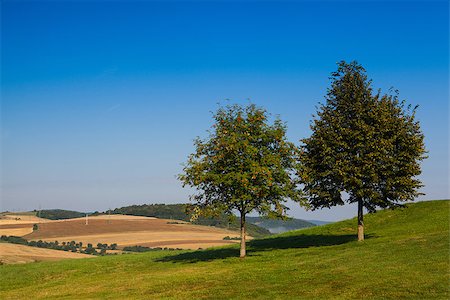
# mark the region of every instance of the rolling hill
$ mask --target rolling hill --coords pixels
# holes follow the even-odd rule
[[[239,247],[235,245],[198,251],[158,251],[145,253],[31,264],[0,266],[0,299],[10,299],[31,298],[36,299],[63,297],[68,299],[101,298],[137,299],[142,298],[196,299],[228,299],[232,298],[285,299],[299,298],[306,299],[390,299],[397,298],[420,299],[449,299],[449,209],[450,201],[417,202],[403,209],[385,210],[365,216],[366,241],[357,243],[355,233],[355,219],[289,232],[250,242],[248,258],[238,259]]]

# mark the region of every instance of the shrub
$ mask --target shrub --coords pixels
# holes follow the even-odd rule
[[[240,237],[234,237],[226,236],[222,239],[225,240],[240,240]]]

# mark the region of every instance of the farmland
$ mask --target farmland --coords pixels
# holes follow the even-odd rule
[[[112,215],[110,216],[100,216],[90,217],[87,226],[84,218],[47,222],[39,225],[39,229],[36,231],[24,236],[27,240],[38,240],[51,241],[55,240],[64,241],[69,241],[73,240],[79,242],[95,244],[100,243],[117,243],[119,247],[137,245],[145,245],[150,244],[155,247],[165,247],[170,246],[174,248],[201,248],[229,243],[231,241],[224,241],[222,238],[228,235],[235,235],[237,233],[213,227],[199,226],[193,225],[180,221],[169,220],[146,217]]]
[[[45,249],[16,244],[4,243],[0,243],[0,261],[5,264],[18,263],[25,263],[66,259],[94,258],[94,256],[84,254],[61,251],[49,249]]]
[[[248,257],[240,259],[237,245],[194,251],[158,251],[138,254],[98,257],[94,259],[66,260],[58,262],[43,262],[38,264],[6,265],[0,267],[0,299],[18,299],[26,297],[35,299],[63,297],[72,299],[89,298],[141,298],[198,299],[263,298],[352,299],[373,298],[446,299],[450,296],[448,287],[449,277],[449,201],[430,201],[413,204],[403,209],[381,211],[366,216],[366,241],[357,243],[355,235],[355,219],[290,232],[250,242]],[[83,286],[82,289],[72,290],[76,286]]]
[[[138,245],[155,248],[160,247],[190,249],[204,248],[236,243],[236,241],[222,239],[227,236],[237,236],[237,232],[209,226],[193,225],[183,221],[169,220],[147,217],[117,215],[89,217],[88,222],[83,218],[60,220],[52,220],[42,219],[34,216],[14,215],[5,215],[0,221],[0,235],[7,235],[20,236],[30,241],[36,241],[40,240],[50,242],[56,241],[63,242],[75,241],[81,242],[85,245],[90,244],[95,245],[99,243],[108,244],[118,244],[119,249],[128,246]],[[27,254],[22,245],[21,249],[25,251],[16,262],[36,261],[35,256],[36,249],[28,249],[30,254],[29,260],[25,259]],[[4,263],[14,262],[12,248],[6,248],[1,252],[9,257],[0,258]],[[33,230],[33,224],[37,224],[37,230]],[[60,256],[67,259],[74,256]]]

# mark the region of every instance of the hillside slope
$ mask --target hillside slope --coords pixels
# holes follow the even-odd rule
[[[200,251],[149,252],[144,254],[126,255],[67,261],[20,265],[0,266],[0,298],[7,299],[64,297],[73,299],[88,298],[161,298],[184,299],[212,298],[216,299],[245,298],[269,299],[274,298],[344,299],[381,298],[449,299],[449,201],[431,201],[412,204],[407,209],[382,211],[365,217],[366,239],[363,243],[355,240],[355,219],[278,235],[250,242],[248,258],[238,259],[238,246],[230,246]]]

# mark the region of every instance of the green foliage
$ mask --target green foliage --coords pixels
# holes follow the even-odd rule
[[[38,224],[33,224],[33,231],[39,230],[37,229],[39,228]]]
[[[143,205],[134,205],[113,209],[115,210],[107,211],[116,214],[122,214],[140,216],[154,217],[166,219],[187,220],[186,209],[186,204],[172,204],[168,205],[162,204],[145,204]]]
[[[157,247],[153,248],[144,246],[137,245],[135,246],[127,246],[123,248],[123,251],[128,252],[145,252],[154,251],[171,250],[169,251],[178,250],[182,250],[179,248],[170,248],[164,247],[166,248]]]
[[[422,185],[416,176],[420,174],[420,161],[425,158],[424,137],[420,129],[419,122],[415,120],[415,110],[398,99],[398,93],[388,94],[374,93],[363,67],[355,62],[350,63],[340,62],[337,71],[331,75],[332,82],[327,94],[326,103],[320,107],[311,126],[312,136],[302,140],[299,173],[304,185],[304,192],[313,208],[321,208],[344,204],[343,192],[348,193],[348,202],[360,202],[371,213],[377,208],[398,207],[402,201],[412,200],[419,195],[418,190]]]
[[[240,237],[234,237],[226,236],[222,239],[225,240],[240,240]]]
[[[108,245],[107,244],[99,243],[97,245],[97,249],[108,249]]]
[[[252,104],[245,107],[234,105],[219,108],[214,115],[215,123],[209,137],[203,140],[198,137],[195,141],[196,152],[190,155],[182,173],[178,177],[184,186],[194,187],[198,192],[190,197],[193,203],[190,209],[193,219],[202,216],[217,216],[223,213],[232,217],[234,209],[241,214],[241,229],[245,224],[245,215],[255,210],[264,216],[279,217],[285,216],[287,208],[284,204],[287,199],[299,200],[296,182],[292,177],[295,164],[296,147],[286,140],[286,126],[277,118],[273,124],[269,124],[267,111]]]
[[[21,237],[15,236],[10,236],[2,235],[0,238],[1,241],[10,242],[10,243],[26,245],[28,244],[28,241],[25,239]]]
[[[123,248],[123,251],[130,252],[142,252],[153,251],[155,250],[149,247],[141,246],[127,246]]]
[[[22,237],[1,235],[0,240],[3,241],[16,244],[26,245],[33,247],[45,248],[57,250],[70,251],[75,252],[79,252],[83,253],[82,248],[82,242],[78,243],[74,241],[68,242],[62,242],[61,245],[58,241],[50,242],[40,240],[36,241],[28,241]],[[118,245],[111,244],[110,248],[105,244],[101,245],[105,245],[105,249],[109,249],[113,249],[113,245],[114,245],[114,250]]]
[[[51,210],[41,210],[38,215],[42,218],[54,220],[67,219],[77,218],[84,217],[85,213],[74,211],[57,209],[53,209]]]

